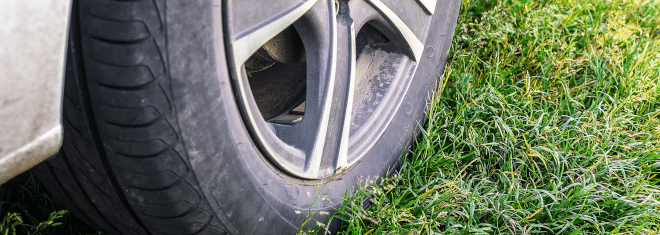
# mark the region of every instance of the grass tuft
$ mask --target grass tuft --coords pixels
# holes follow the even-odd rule
[[[91,227],[80,220],[66,210],[42,185],[37,182],[33,172],[29,171],[17,176],[4,184],[0,185],[0,235],[5,235],[28,234],[32,235],[47,234],[105,234]]]

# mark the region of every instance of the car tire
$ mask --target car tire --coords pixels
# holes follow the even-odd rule
[[[261,45],[274,35],[266,33],[267,39],[249,35],[260,30],[242,30],[241,17],[282,16],[275,6],[244,8],[249,1],[138,1],[83,0],[74,2],[67,53],[63,111],[64,141],[60,152],[37,167],[38,176],[55,196],[86,222],[111,234],[289,234],[316,224],[307,221],[325,221],[346,195],[374,179],[387,176],[400,167],[401,157],[410,147],[426,116],[427,101],[444,69],[461,1],[385,1],[294,1],[285,13],[300,12],[293,24],[305,47],[304,62],[285,64],[274,59],[266,66],[246,72],[246,62],[251,60]],[[303,74],[300,81],[284,83],[283,87],[299,85],[283,98],[276,98],[275,116],[262,113],[272,102],[260,105],[258,82],[266,82],[265,88],[278,86],[273,78]],[[301,121],[313,124],[279,123],[302,102],[308,103]],[[327,14],[335,23],[325,21],[318,14]],[[334,232],[339,224],[336,220],[328,226]],[[419,45],[411,45],[412,36],[419,38]],[[307,128],[290,129],[296,125],[308,125],[313,131]],[[333,79],[346,72],[348,80]],[[342,38],[341,29],[353,37]],[[402,29],[402,23],[417,26]]]

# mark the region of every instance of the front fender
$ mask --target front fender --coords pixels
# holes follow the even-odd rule
[[[71,0],[60,1],[56,0],[2,0],[0,4],[0,70],[0,184],[29,169],[58,151],[62,140],[62,129],[61,120],[63,79],[65,63],[65,52],[71,6]]]

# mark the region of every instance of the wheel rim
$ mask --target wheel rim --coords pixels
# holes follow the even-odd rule
[[[279,0],[262,10],[256,9],[260,2],[256,0],[226,1],[224,16],[226,41],[232,84],[245,125],[264,156],[276,166],[296,177],[314,179],[328,177],[355,164],[365,155],[391,122],[395,112],[399,108],[413,77],[424,48],[423,44],[436,1],[432,0],[403,1],[393,0],[342,1],[312,0]],[[252,82],[246,72],[246,65],[251,68],[256,54],[266,44],[291,26],[295,27],[304,47],[305,62],[300,65],[276,65],[261,72]],[[291,110],[304,100],[304,115],[298,110],[281,114],[264,111],[274,106],[281,106],[283,110]],[[281,101],[261,104],[262,94],[269,94],[270,100]],[[260,78],[264,74],[277,79],[265,80]]]

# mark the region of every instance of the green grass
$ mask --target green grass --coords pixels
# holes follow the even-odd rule
[[[66,210],[63,205],[57,202],[54,198],[42,185],[37,182],[33,173],[28,171],[1,185],[0,188],[0,235],[31,234],[104,234],[85,224]]]
[[[660,230],[660,96],[660,0],[620,1],[584,0],[525,1],[464,0],[462,6],[451,53],[442,82],[432,101],[428,119],[413,149],[406,154],[404,166],[399,176],[386,180],[381,188],[363,188],[334,215],[345,222],[342,231],[347,234],[499,234],[657,234]],[[366,199],[374,205],[364,210],[361,202]]]
[[[385,180],[382,187],[362,188],[333,215],[344,221],[341,232],[348,234],[498,234],[660,234],[660,92],[660,0],[605,1],[601,0],[566,0],[544,1],[522,0],[464,0],[451,52],[442,82],[432,99],[428,118],[414,148],[405,154],[405,165],[398,176]],[[0,186],[0,234],[87,234],[96,232],[66,212],[28,173]],[[361,206],[366,199],[373,205],[366,210]]]

